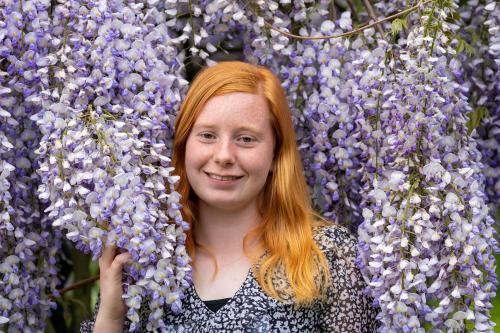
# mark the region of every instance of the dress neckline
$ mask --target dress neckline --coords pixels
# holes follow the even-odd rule
[[[203,301],[206,306],[213,312],[215,313],[216,312],[226,304],[230,299],[231,298],[221,298],[223,299],[219,299],[209,300]]]
[[[202,307],[209,311],[214,312],[207,306],[207,302],[227,300],[221,307],[220,309],[224,308],[233,302],[234,299],[241,293],[243,288],[248,282],[251,278],[252,274],[252,267],[250,267],[245,278],[243,282],[237,290],[232,296],[228,298],[224,298],[213,300],[202,300],[198,293],[197,292],[195,287],[193,283],[192,286],[194,298],[196,303],[201,304]]]

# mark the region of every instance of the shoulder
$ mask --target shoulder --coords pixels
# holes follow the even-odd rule
[[[317,244],[320,250],[322,250],[328,257],[333,256],[343,258],[356,258],[358,251],[358,242],[356,236],[351,233],[347,228],[336,224],[332,223],[324,226],[318,226],[313,228],[313,238]]]
[[[320,249],[325,255],[330,267],[330,282],[325,290],[321,313],[321,324],[323,331],[334,332],[376,332],[378,328],[378,322],[376,318],[378,311],[373,305],[372,299],[365,295],[365,291],[367,284],[357,265],[358,245],[357,237],[346,228],[332,223],[328,225],[314,228],[314,239]]]

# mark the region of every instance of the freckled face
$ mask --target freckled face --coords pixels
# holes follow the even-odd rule
[[[258,95],[246,93],[232,93],[211,98],[204,107],[195,122],[186,144],[185,165],[189,184],[200,200],[199,205],[207,205],[226,210],[235,210],[254,205],[266,182],[269,173],[272,167],[275,143],[274,132],[271,125],[271,115],[264,97]]]

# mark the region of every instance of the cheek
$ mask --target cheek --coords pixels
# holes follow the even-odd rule
[[[199,171],[202,165],[201,164],[194,154],[188,154],[186,149],[185,166],[185,170],[187,181],[193,191],[194,189],[195,193],[198,187],[197,185],[200,181],[200,173]]]
[[[251,170],[254,174],[258,175],[263,178],[264,182],[272,167],[272,155],[264,154],[258,154],[251,159],[253,160],[248,162],[247,165],[251,165]]]
[[[188,140],[186,144],[185,155],[185,167],[189,177],[189,171],[192,170],[199,168],[201,161],[202,157],[200,153],[202,153],[198,147],[197,147],[196,143],[189,140]]]
[[[264,156],[264,158],[262,158],[263,168],[265,168],[267,171],[268,172],[272,170],[275,158],[274,146],[271,148],[270,146],[268,149],[262,156]]]

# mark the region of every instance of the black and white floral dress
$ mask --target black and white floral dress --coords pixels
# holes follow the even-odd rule
[[[183,313],[175,314],[165,307],[167,327],[163,332],[179,332],[200,333],[211,332],[232,333],[269,332],[312,333],[327,332],[350,333],[369,333],[376,332],[379,323],[375,318],[377,314],[376,308],[372,307],[372,301],[362,293],[366,285],[355,263],[357,251],[357,240],[346,229],[337,226],[317,227],[313,236],[330,263],[332,283],[327,292],[325,299],[319,300],[307,308],[298,308],[294,306],[293,299],[278,301],[265,294],[250,270],[243,284],[231,299],[215,313],[209,309],[197,294],[193,286],[188,289],[182,305]],[[141,332],[148,331],[148,315],[145,307],[141,312]],[[80,333],[92,333],[95,315],[94,319],[82,323]],[[126,320],[124,332],[128,332],[128,324]],[[286,287],[286,279],[282,285]]]

